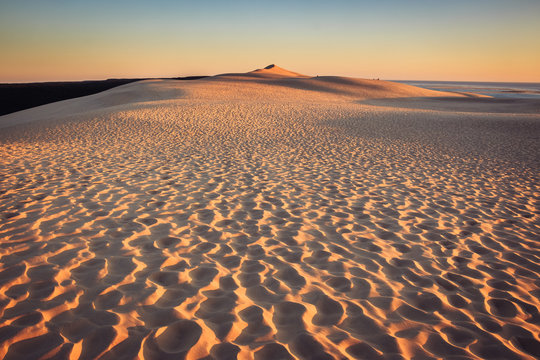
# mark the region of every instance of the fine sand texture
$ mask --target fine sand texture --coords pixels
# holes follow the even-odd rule
[[[390,82],[334,77],[308,77],[272,66],[245,74],[226,74],[192,81],[152,80],[131,83],[93,95],[50,104],[0,117],[0,359],[253,359],[531,359],[540,358],[540,112],[536,101],[502,103],[473,95],[438,92]]]

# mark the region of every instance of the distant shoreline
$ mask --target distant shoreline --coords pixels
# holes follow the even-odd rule
[[[433,90],[456,92],[471,92],[499,98],[540,98],[540,83],[528,82],[489,82],[467,81],[433,81],[411,80],[392,80],[395,82],[411,85]]]

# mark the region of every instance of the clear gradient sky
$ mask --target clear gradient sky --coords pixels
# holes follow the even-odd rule
[[[134,77],[165,77],[247,71],[273,63],[290,70],[312,75],[337,75],[384,79],[508,81],[540,82],[540,0],[385,0],[373,1],[333,0],[321,1],[241,0],[233,1],[199,0],[182,1],[164,0],[145,1],[129,0],[0,0],[0,82],[50,81]]]

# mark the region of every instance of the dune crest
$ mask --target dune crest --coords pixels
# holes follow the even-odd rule
[[[306,75],[304,75],[284,69],[274,64],[271,64],[261,69],[257,69],[253,71],[250,72],[250,74],[271,75],[271,76],[294,77],[309,77]]]

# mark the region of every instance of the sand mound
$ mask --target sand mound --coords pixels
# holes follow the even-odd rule
[[[299,98],[327,101],[333,97],[338,101],[343,101],[343,97],[358,101],[371,99],[432,97],[463,97],[463,95],[429,90],[403,84],[384,81],[357,79],[340,77],[322,77],[308,78],[272,65],[273,67],[243,74],[226,74],[194,81],[188,83],[172,80],[145,80],[124,85],[93,95],[57,102],[10,114],[0,117],[0,128],[36,121],[55,121],[94,112],[94,116],[104,113],[148,105],[153,106],[162,101],[172,101],[180,104],[191,99],[204,100],[242,101],[246,100],[263,102],[279,100],[294,101]]]
[[[65,101],[0,117],[0,354],[4,359],[72,358],[131,359],[386,359],[390,358],[507,359],[540,358],[539,193],[540,113],[522,114],[506,102],[504,114],[491,111],[493,103],[487,101],[473,113],[470,103],[458,113],[438,104],[451,95],[383,81],[328,77],[303,78],[273,67],[253,74],[219,76],[192,81],[147,81],[134,83],[87,97]]]
[[[247,74],[259,75],[271,77],[307,77],[309,76],[304,75],[284,69],[273,64],[266,66],[265,68],[259,69],[252,71]]]
[[[479,97],[483,95],[462,94],[429,90],[404,84],[384,81],[332,76],[321,76],[311,77],[283,69],[273,64],[262,69],[258,69],[247,73],[222,74],[202,81],[205,82],[243,82],[243,86],[249,87],[253,84],[261,84],[287,88],[293,90],[304,90],[324,94],[326,101],[329,94],[352,97],[358,100],[386,98],[440,97],[444,96],[453,98],[470,96]],[[262,98],[263,94],[272,98],[276,96],[276,89],[267,86],[263,87],[258,86],[253,92]],[[283,91],[284,96],[290,96],[290,91]]]

